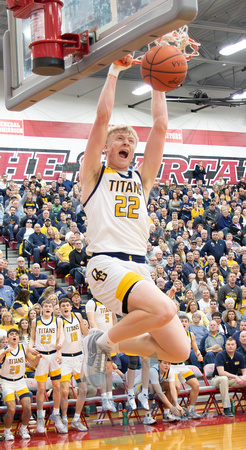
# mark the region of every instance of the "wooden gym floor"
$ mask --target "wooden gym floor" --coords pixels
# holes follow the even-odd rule
[[[131,450],[203,450],[246,450],[246,414],[237,414],[235,417],[231,418],[209,416],[200,420],[190,420],[185,422],[172,424],[173,423],[163,424],[160,415],[157,419],[157,424],[153,426],[147,426],[142,424],[138,424],[134,418],[129,426],[123,427],[119,422],[113,427],[107,420],[101,425],[97,425],[96,416],[91,416],[88,422],[90,429],[86,432],[79,432],[71,430],[65,435],[57,434],[51,426],[45,435],[39,435],[35,433],[35,428],[31,430],[32,436],[30,440],[22,440],[17,435],[14,442],[0,442],[0,450],[18,449],[27,450],[36,450],[40,448],[43,450],[94,450],[98,449],[103,450]]]

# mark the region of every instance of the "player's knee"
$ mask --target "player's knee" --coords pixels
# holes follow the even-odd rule
[[[190,381],[192,381],[191,386],[192,390],[197,393],[199,393],[199,383],[197,379],[195,378],[194,378]]]
[[[132,370],[136,370],[138,366],[138,356],[129,356],[129,361],[128,368]]]

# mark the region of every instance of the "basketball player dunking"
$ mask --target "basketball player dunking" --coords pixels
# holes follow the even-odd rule
[[[144,356],[157,355],[158,359],[179,362],[189,358],[189,343],[185,332],[176,314],[176,308],[173,302],[155,286],[145,265],[145,256],[149,230],[146,203],[161,163],[167,126],[167,111],[164,93],[153,91],[152,106],[153,125],[147,140],[143,161],[137,171],[128,171],[129,166],[133,158],[138,139],[136,132],[130,127],[125,125],[108,128],[114,104],[117,77],[121,70],[131,67],[132,57],[128,55],[121,60],[120,65],[112,64],[98,102],[96,118],[89,137],[80,172],[80,180],[82,188],[82,199],[88,220],[88,253],[92,256],[88,264],[87,275],[92,294],[109,309],[117,314],[124,315],[123,319],[106,332],[91,333],[84,339],[85,373],[94,386],[101,387],[104,381],[106,360],[112,351]],[[101,155],[104,150],[107,158],[106,168],[101,162]]]

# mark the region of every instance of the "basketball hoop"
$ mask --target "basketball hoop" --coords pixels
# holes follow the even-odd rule
[[[191,58],[199,55],[198,49],[201,44],[196,42],[188,36],[188,26],[186,25],[165,35],[164,35],[148,44],[148,50],[150,49],[152,44],[157,45],[164,46],[172,44],[176,46],[185,56],[186,60],[190,60]],[[141,64],[141,59],[142,61],[143,56],[139,56],[139,57],[133,60],[132,65]],[[187,53],[187,49],[191,49],[191,53]]]

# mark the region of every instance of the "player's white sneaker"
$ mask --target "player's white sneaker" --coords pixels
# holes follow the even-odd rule
[[[77,420],[73,419],[71,423],[71,428],[75,429],[79,431],[88,431],[86,427],[83,425],[79,419]]]
[[[109,399],[107,398],[102,398],[102,409],[103,411],[107,411],[110,410],[110,406]]]
[[[179,417],[174,415],[171,413],[163,413],[163,422],[172,422],[179,421],[180,419]]]
[[[62,424],[66,427],[68,428],[68,419],[63,417],[62,417],[61,421],[62,419]]]
[[[188,418],[191,419],[201,419],[201,415],[198,414],[198,412],[197,414],[195,410],[189,410],[188,413]]]
[[[135,400],[135,396],[133,395],[128,395],[127,400],[128,398],[128,403],[131,410],[136,410],[137,408]]]
[[[37,425],[36,429],[37,433],[45,433],[44,420],[43,418],[37,418]]]
[[[110,408],[109,408],[111,412],[117,412],[116,404],[115,403],[112,398],[109,398],[108,401]]]
[[[142,406],[145,410],[149,410],[148,397],[148,395],[147,395],[142,392],[141,391],[138,395],[138,399],[140,402]]]
[[[152,414],[149,414],[145,416],[143,422],[144,425],[152,425],[157,423],[157,421],[150,415]]]
[[[93,386],[99,389],[103,386],[105,381],[106,367],[106,363],[111,353],[111,349],[97,344],[97,341],[104,332],[97,330],[96,332],[90,333],[85,337],[83,342],[84,364],[84,369],[85,375]]]
[[[68,428],[65,426],[64,425],[62,421],[60,416],[52,413],[49,418],[52,422],[54,422],[56,428],[58,432],[59,433],[64,434],[68,432]]]
[[[10,432],[12,431],[7,430],[9,431],[4,430],[4,439],[7,441],[13,441],[14,439],[14,435]]]
[[[18,434],[20,435],[22,439],[30,439],[31,436],[30,435],[28,432],[27,428],[23,426],[21,426]]]

